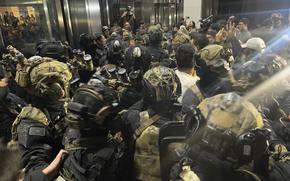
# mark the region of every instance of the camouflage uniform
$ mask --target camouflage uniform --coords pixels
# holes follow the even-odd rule
[[[128,152],[135,155],[130,159],[134,160],[135,178],[139,180],[160,180],[160,170],[158,141],[159,133],[159,128],[166,122],[175,120],[175,113],[178,111],[173,109],[173,104],[172,99],[177,98],[177,88],[178,84],[177,77],[171,69],[164,67],[158,66],[147,71],[144,76],[144,89],[143,100],[130,108],[123,116],[124,123],[123,124],[125,140],[129,147]]]
[[[150,59],[148,60],[147,61],[150,66],[154,66],[159,65],[167,66],[165,61],[169,59],[169,56],[167,52],[161,48],[162,38],[162,33],[160,29],[159,30],[156,26],[152,26],[148,28],[149,37],[149,41],[148,52],[150,55]]]

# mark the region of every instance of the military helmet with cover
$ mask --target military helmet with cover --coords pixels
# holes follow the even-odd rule
[[[69,82],[72,77],[69,67],[65,64],[54,59],[50,58],[37,56],[32,56],[34,57],[29,58],[19,70],[18,69],[15,77],[16,81],[20,86],[24,88],[32,95],[43,98],[51,100],[60,100],[65,99],[69,97]]]
[[[226,48],[220,45],[212,44],[214,45],[208,45],[202,49],[200,50],[199,55],[200,57],[210,69],[212,71],[217,73],[221,73],[228,72],[230,69],[231,63],[233,62],[233,58],[231,50],[229,47]]]
[[[177,50],[178,47],[183,44],[191,42],[190,41],[190,36],[180,31],[176,33],[173,38],[172,42],[172,46],[174,50]]]
[[[179,80],[175,73],[172,69],[162,66],[158,66],[149,70],[144,74],[143,78],[143,82],[144,100],[147,101],[157,102],[164,101],[168,101],[174,99],[178,97],[177,93],[178,95]]]
[[[268,130],[264,130],[262,117],[253,104],[239,96],[238,94],[231,92],[232,93],[220,94],[203,100],[193,114],[189,113],[185,116],[185,122],[188,134],[187,137],[187,143],[191,146],[199,145],[201,149],[205,150],[215,155],[221,159],[228,159],[232,161],[250,161],[255,157],[259,156],[266,151],[268,147],[268,143],[264,135],[266,135]]]

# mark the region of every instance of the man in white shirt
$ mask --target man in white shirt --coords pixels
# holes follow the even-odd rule
[[[196,85],[199,80],[199,78],[196,74],[195,67],[195,52],[192,45],[190,44],[183,44],[178,47],[176,51],[177,69],[175,72],[179,79],[181,83],[182,93],[181,97],[178,98],[178,101],[183,104],[184,102],[186,105],[191,104],[195,104],[197,105],[202,99],[202,95],[197,85]],[[186,98],[184,99],[185,94]]]

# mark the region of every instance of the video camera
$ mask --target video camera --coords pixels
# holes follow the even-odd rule
[[[205,33],[213,22],[213,15],[211,15],[205,18],[200,20],[199,19],[200,24],[200,28],[199,32],[204,33]]]

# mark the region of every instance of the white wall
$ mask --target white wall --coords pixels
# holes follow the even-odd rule
[[[184,0],[184,18],[189,17],[196,23],[197,27],[199,27],[199,21],[201,17],[202,9],[202,0]]]

